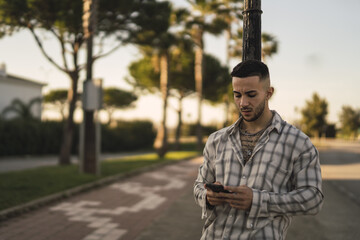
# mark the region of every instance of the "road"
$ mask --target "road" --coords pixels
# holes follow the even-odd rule
[[[323,181],[323,190],[325,197],[325,201],[321,212],[315,216],[299,216],[295,217],[287,235],[286,239],[293,240],[351,240],[360,239],[360,144],[334,143],[326,144],[327,148],[319,148],[322,169]],[[177,240],[180,239],[198,239],[198,230],[202,223],[198,220],[200,211],[192,206],[192,194],[190,190],[185,195],[176,202],[150,226],[144,231],[140,235],[136,240],[161,239]],[[180,216],[175,219],[174,216]]]
[[[320,152],[320,159],[322,168],[323,184],[323,190],[325,199],[322,211],[315,217],[310,216],[296,217],[289,230],[287,239],[296,240],[348,240],[360,239],[360,148],[360,144],[335,144],[324,148],[319,148]]]

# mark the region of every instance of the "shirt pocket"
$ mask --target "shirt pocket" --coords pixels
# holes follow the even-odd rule
[[[282,166],[280,162],[276,161],[271,161],[264,163],[265,171],[263,182],[263,188],[272,192],[276,192],[278,193],[282,192],[287,189],[286,188],[290,175],[290,171]]]
[[[286,191],[288,182],[291,174],[291,170],[287,168],[289,168],[288,161],[283,157],[277,156],[274,154],[260,154],[255,157],[252,168],[253,183],[251,185],[255,188],[260,190],[264,190],[272,192],[276,192],[278,193]]]

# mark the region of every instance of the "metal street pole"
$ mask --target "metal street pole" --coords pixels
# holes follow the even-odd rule
[[[97,88],[100,86],[96,86],[92,79],[93,50],[93,35],[95,31],[96,11],[97,0],[83,0],[83,19],[84,37],[86,41],[87,51],[87,58],[86,79],[83,86],[83,122],[81,127],[80,152],[81,168],[82,172],[99,175],[99,167],[98,152],[97,139],[97,131],[94,119],[94,112],[99,106],[98,97]]]
[[[243,23],[243,52],[242,59],[243,61],[251,59],[257,60],[261,60],[261,48],[262,50],[261,41],[261,16],[262,12],[261,7],[261,0],[244,0]]]

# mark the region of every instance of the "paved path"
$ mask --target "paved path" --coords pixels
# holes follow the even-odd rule
[[[192,187],[201,158],[195,160],[182,162],[170,165],[123,180],[117,182],[108,186],[75,196],[47,207],[42,208],[9,220],[0,224],[0,240],[55,240],[59,239],[76,240],[189,240],[199,239],[203,222],[200,218],[200,208],[194,204],[192,193]],[[321,150],[322,168],[324,178],[323,189],[325,196],[325,201],[322,211],[316,216],[300,216],[295,218],[289,230],[287,239],[296,240],[347,240],[360,239],[360,205],[357,199],[359,199],[360,167],[359,169],[360,155],[356,147],[355,151],[342,151],[331,149]],[[338,171],[334,170],[336,164]]]
[[[44,156],[20,156],[0,157],[0,172],[6,172],[34,168],[45,166],[54,166],[58,165],[58,156],[52,155],[46,155]],[[127,156],[140,155],[138,154],[150,153],[148,152],[127,152],[123,153],[105,153],[101,154],[100,159],[101,161],[109,159],[118,158]],[[71,163],[78,163],[78,156],[71,156]]]
[[[199,209],[195,206],[194,202],[189,200],[191,189],[198,170],[199,161],[193,160],[170,165],[123,180],[102,188],[78,195],[52,205],[28,213],[1,223],[0,230],[0,240],[41,240],[45,239],[58,240],[102,240],[135,239],[159,216],[173,204],[179,204],[183,201],[188,202],[185,207],[198,210],[196,218],[198,225],[194,233],[198,239],[202,226]],[[188,222],[185,215],[178,220]]]

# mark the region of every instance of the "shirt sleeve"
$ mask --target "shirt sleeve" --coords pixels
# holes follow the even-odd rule
[[[213,164],[215,157],[215,150],[213,142],[213,137],[214,136],[210,135],[204,149],[203,154],[204,159],[202,164],[199,169],[197,178],[194,185],[194,193],[195,201],[202,209],[202,218],[206,218],[207,216],[207,209],[211,209],[211,206],[208,205],[206,199],[206,190],[204,186],[204,184],[208,183],[212,183],[215,182],[215,175],[214,164]]]
[[[321,188],[322,181],[321,178],[321,172],[318,152],[308,138],[305,142],[303,149],[304,149],[294,162],[293,176],[292,185],[294,186],[293,190],[287,193],[277,193],[253,189],[253,200],[247,223],[248,228],[258,226],[259,219],[263,218],[270,219],[280,215],[286,215],[290,216],[299,215],[315,215],[320,211],[322,206],[324,197]]]

